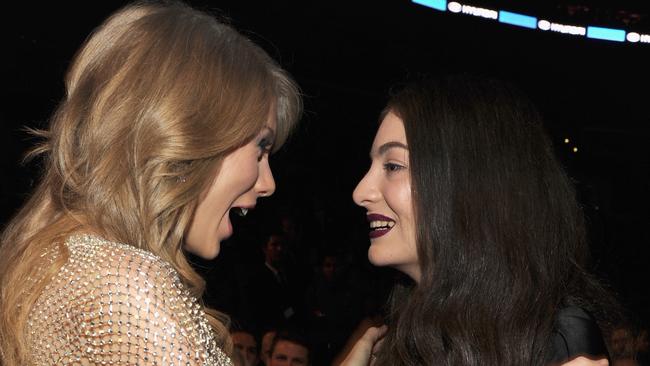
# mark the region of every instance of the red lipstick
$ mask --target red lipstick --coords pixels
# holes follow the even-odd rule
[[[385,216],[378,214],[368,214],[367,217],[370,226],[369,237],[370,239],[374,239],[384,235],[390,231],[395,224],[395,220]]]

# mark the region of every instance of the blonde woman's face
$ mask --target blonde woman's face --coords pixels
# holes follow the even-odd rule
[[[359,183],[353,193],[355,203],[367,209],[367,217],[369,224],[369,235],[371,242],[368,254],[370,262],[378,266],[391,266],[405,273],[418,282],[420,278],[420,271],[417,253],[413,208],[411,194],[411,184],[409,168],[409,154],[403,122],[400,118],[391,112],[386,115],[379,128],[373,143],[370,155],[372,160],[370,168],[364,177]]]
[[[201,258],[212,259],[218,255],[220,250],[220,242],[231,236],[233,232],[233,228],[229,215],[230,210],[236,210],[239,215],[255,207],[257,199],[261,197],[270,196],[275,191],[275,184],[268,159],[270,150],[273,144],[276,127],[275,111],[273,110],[264,128],[252,141],[225,157],[218,172],[211,185],[202,195],[185,239],[185,249]]]

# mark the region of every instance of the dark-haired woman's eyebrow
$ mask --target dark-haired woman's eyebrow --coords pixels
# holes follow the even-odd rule
[[[408,150],[408,146],[400,142],[396,141],[390,141],[381,145],[377,150],[377,155],[383,155],[388,151],[393,148],[401,148],[407,150]]]

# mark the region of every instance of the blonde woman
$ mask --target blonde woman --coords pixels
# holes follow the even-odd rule
[[[231,347],[224,315],[204,309],[199,300],[204,282],[187,263],[184,250],[208,259],[218,255],[221,241],[233,233],[228,213],[233,210],[244,216],[258,198],[272,194],[275,188],[267,154],[282,144],[300,114],[301,104],[296,85],[264,51],[224,23],[180,3],[135,3],[118,11],[94,32],[79,51],[66,77],[66,96],[54,114],[49,130],[39,132],[45,141],[29,155],[44,155],[44,174],[30,199],[3,231],[0,258],[1,289],[0,302],[0,353],[3,365],[102,364],[136,364],[231,365],[228,355]]]

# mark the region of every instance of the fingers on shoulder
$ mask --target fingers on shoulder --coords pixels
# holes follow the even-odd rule
[[[365,342],[366,342],[371,346],[377,343],[385,334],[388,328],[384,325],[380,327],[372,327],[368,328],[360,340],[360,341]]]
[[[580,356],[566,363],[562,364],[562,366],[608,366],[609,364],[608,360],[605,358],[597,359],[593,360],[583,356]]]

